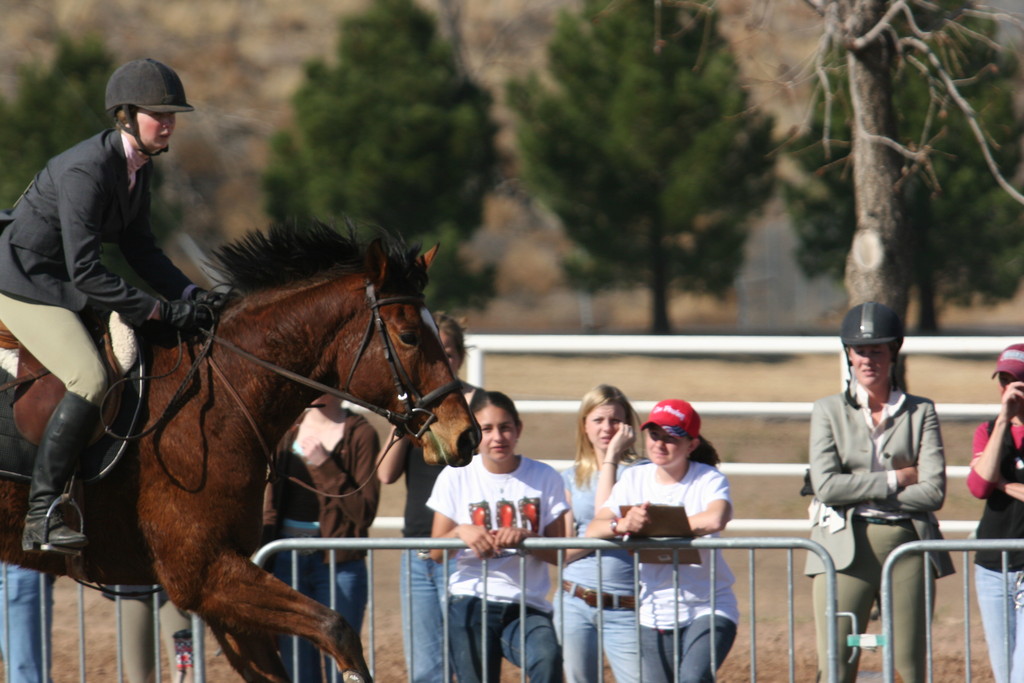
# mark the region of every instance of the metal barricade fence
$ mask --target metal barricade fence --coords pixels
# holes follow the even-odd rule
[[[1004,593],[1003,598],[1004,605],[1010,604],[1006,578],[1008,573],[1006,552],[1024,550],[1024,539],[967,539],[963,540],[943,539],[944,540],[916,541],[900,545],[888,555],[882,569],[882,579],[880,593],[880,602],[883,640],[879,643],[883,654],[883,680],[887,683],[895,682],[895,661],[893,638],[899,636],[895,632],[893,608],[893,570],[896,563],[907,555],[924,554],[927,580],[933,576],[933,564],[927,561],[929,552],[963,552],[962,563],[964,642],[965,681],[972,681],[970,620],[971,608],[971,573],[973,566],[969,553],[984,550],[1001,552]],[[931,581],[926,580],[927,662],[926,680],[930,683],[934,680],[933,657],[932,617],[934,610],[934,593],[931,589]],[[1004,650],[1007,656],[1006,669],[1011,670],[1011,657],[1014,644],[1005,638],[1015,630],[1009,626],[1004,632]],[[1007,621],[1016,620],[1014,611],[1006,609],[1003,615]]]
[[[794,595],[795,597],[793,554],[797,549],[816,553],[826,567],[826,594],[829,649],[826,676],[828,681],[838,681],[838,654],[835,607],[835,573],[831,558],[822,546],[805,538],[718,538],[639,540],[617,542],[599,539],[565,538],[529,538],[522,544],[525,551],[548,549],[564,551],[570,548],[582,548],[598,551],[625,548],[632,550],[654,547],[676,549],[686,548],[739,551],[747,550],[748,602],[746,609],[741,608],[741,622],[748,624],[749,680],[757,681],[758,644],[757,577],[755,555],[758,551],[781,550],[786,552],[786,598],[787,642],[786,653],[790,682],[796,681],[796,654],[798,650],[795,632]],[[263,547],[252,557],[257,564],[268,566],[271,556],[283,552],[367,549],[369,567],[368,616],[364,646],[370,671],[376,674],[377,654],[374,566],[378,554],[391,550],[443,549],[447,552],[464,549],[465,545],[457,539],[385,538],[357,539],[295,539],[280,539]],[[561,585],[564,553],[560,552],[558,565],[551,568],[555,575],[553,602],[562,599]],[[450,630],[447,615],[443,614],[445,634],[445,670],[449,671],[448,648]],[[711,570],[713,583],[717,569],[712,558]],[[525,667],[520,672],[520,680],[526,681]],[[394,647],[389,647],[389,656],[396,657]],[[602,656],[602,644],[599,640],[598,656]],[[525,598],[521,598],[520,609],[525,609]],[[520,642],[520,651],[525,651],[525,642]],[[520,629],[521,638],[525,639],[525,630]],[[639,595],[638,583],[634,594]],[[773,585],[771,591],[781,588]]]
[[[523,543],[524,550],[586,548],[596,552],[624,547],[633,550],[654,547],[676,549],[694,548],[725,551],[733,554],[729,562],[736,575],[742,565],[747,576],[747,597],[745,606],[740,581],[733,587],[741,606],[739,627],[747,626],[746,647],[749,651],[748,671],[741,675],[745,680],[758,681],[760,615],[757,600],[766,601],[759,591],[767,592],[767,602],[777,603],[785,590],[785,654],[790,682],[807,679],[797,675],[796,653],[809,650],[796,634],[797,614],[794,607],[798,591],[794,581],[794,550],[814,552],[826,566],[829,648],[826,681],[836,681],[838,676],[838,655],[835,607],[835,574],[831,558],[821,545],[804,538],[734,538],[633,540],[624,543],[599,539],[530,538]],[[375,577],[375,564],[390,551],[404,552],[433,548],[445,549],[449,553],[466,547],[458,539],[371,538],[367,539],[282,539],[264,546],[253,557],[254,562],[267,567],[273,555],[281,552],[364,549],[368,551],[368,603],[363,645],[371,672],[377,673],[379,643],[377,593],[394,589],[390,586],[378,586]],[[86,683],[86,625],[84,587],[77,586],[77,613],[74,617],[54,615],[57,622],[67,624],[77,619],[77,643],[55,643],[54,650],[72,651],[77,644],[79,680]],[[773,584],[766,587],[758,579],[758,567],[765,564],[764,553],[781,550],[785,556],[785,587]],[[116,646],[116,676],[108,662],[105,680],[123,681],[124,638],[117,610],[119,600],[104,601],[113,604],[117,627],[115,643],[99,643],[90,638],[89,647],[94,650]],[[208,659],[204,645],[204,629],[201,621],[193,615],[194,650],[192,675],[194,683],[206,683]],[[157,680],[180,680],[171,661],[171,678],[162,675],[158,604],[153,603],[154,639],[151,645],[157,664]],[[392,668],[397,660],[404,675],[405,653],[393,642],[387,641],[382,644]],[[555,577],[553,602],[563,599],[561,587],[564,553],[559,552],[559,565],[549,568]],[[6,593],[0,611],[6,642],[15,626],[10,622]],[[774,660],[780,656],[782,649],[773,642],[766,653]],[[447,670],[448,618],[444,615],[446,666]],[[62,669],[58,680],[73,680],[72,673]],[[808,593],[810,582],[802,579],[800,592]],[[4,681],[16,680],[5,667]],[[0,576],[6,587],[6,567],[2,567]],[[711,560],[712,583],[718,567]],[[782,680],[777,674],[768,679],[773,683]],[[603,643],[599,642],[598,657],[602,656]],[[746,563],[739,559],[746,550]],[[798,615],[806,621],[806,612]],[[525,670],[519,676],[525,681]]]

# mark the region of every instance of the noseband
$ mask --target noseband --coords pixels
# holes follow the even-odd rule
[[[350,396],[349,388],[359,363],[371,340],[375,330],[380,338],[398,399],[405,404],[405,413],[399,414],[378,408],[358,400],[352,401],[384,417],[410,435],[420,438],[437,419],[436,414],[427,407],[450,393],[461,390],[461,383],[456,379],[437,388],[425,395],[421,395],[409,377],[395,350],[394,344],[380,313],[381,306],[397,304],[417,304],[422,310],[424,301],[422,296],[400,296],[378,299],[373,284],[366,282],[366,298],[371,314],[367,327],[343,388],[339,394]],[[426,416],[423,425],[417,430],[413,430],[412,421],[419,416]]]
[[[417,304],[423,308],[423,296],[400,296],[378,299],[373,284],[366,282],[366,300],[370,310],[370,317],[363,338],[348,374],[344,387],[339,390],[296,373],[262,359],[211,332],[204,331],[213,341],[261,367],[297,383],[359,406],[381,417],[407,434],[418,438],[422,437],[437,418],[436,414],[427,407],[450,393],[461,390],[461,383],[456,379],[437,388],[425,395],[421,395],[413,384],[397,355],[386,324],[379,313],[382,306],[397,304]],[[398,399],[404,403],[406,409],[400,413],[379,407],[353,395],[350,391],[350,386],[357,368],[376,331],[381,340],[386,361],[390,370]],[[413,423],[417,417],[425,417],[422,427],[414,430]]]

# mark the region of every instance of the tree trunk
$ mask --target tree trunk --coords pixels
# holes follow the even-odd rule
[[[930,238],[930,233],[934,222],[929,201],[924,200],[920,208],[916,207],[912,214],[918,216],[919,220],[910,220],[910,230],[914,237],[913,257],[918,308],[917,332],[933,334],[938,331],[938,322],[936,302],[935,271],[932,264]],[[921,188],[916,189],[921,193]]]
[[[650,247],[651,277],[650,287],[652,311],[652,334],[669,334],[671,330],[668,314],[668,267],[667,257],[662,246],[662,231],[656,220],[651,223],[650,234]]]
[[[901,158],[895,150],[881,142],[880,138],[897,139],[897,126],[892,106],[892,71],[896,52],[883,31],[879,38],[858,51],[847,50],[851,100],[854,113],[852,151],[857,224],[846,266],[846,286],[851,305],[873,300],[885,303],[905,319],[911,281],[909,232],[901,197],[895,186],[901,177]],[[845,0],[843,4],[848,37],[854,39],[875,25],[882,16],[887,4],[884,0]]]

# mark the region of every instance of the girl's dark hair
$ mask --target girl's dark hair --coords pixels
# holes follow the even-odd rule
[[[470,405],[470,410],[474,414],[489,406],[494,406],[507,412],[513,417],[516,424],[521,425],[519,414],[512,399],[502,392],[494,391],[477,390],[472,399]]]
[[[690,455],[689,460],[705,464],[716,467],[720,464],[721,460],[714,445],[701,435],[698,445]]]
[[[465,338],[466,326],[464,320],[453,317],[443,312],[436,312],[434,315],[434,321],[438,328],[438,331],[448,336],[459,355],[464,360],[466,356],[467,348],[465,342]]]

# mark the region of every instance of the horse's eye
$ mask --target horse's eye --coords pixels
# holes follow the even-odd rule
[[[405,332],[400,334],[399,333],[399,338],[403,344],[410,346],[416,346],[419,340],[418,335],[414,332]]]

